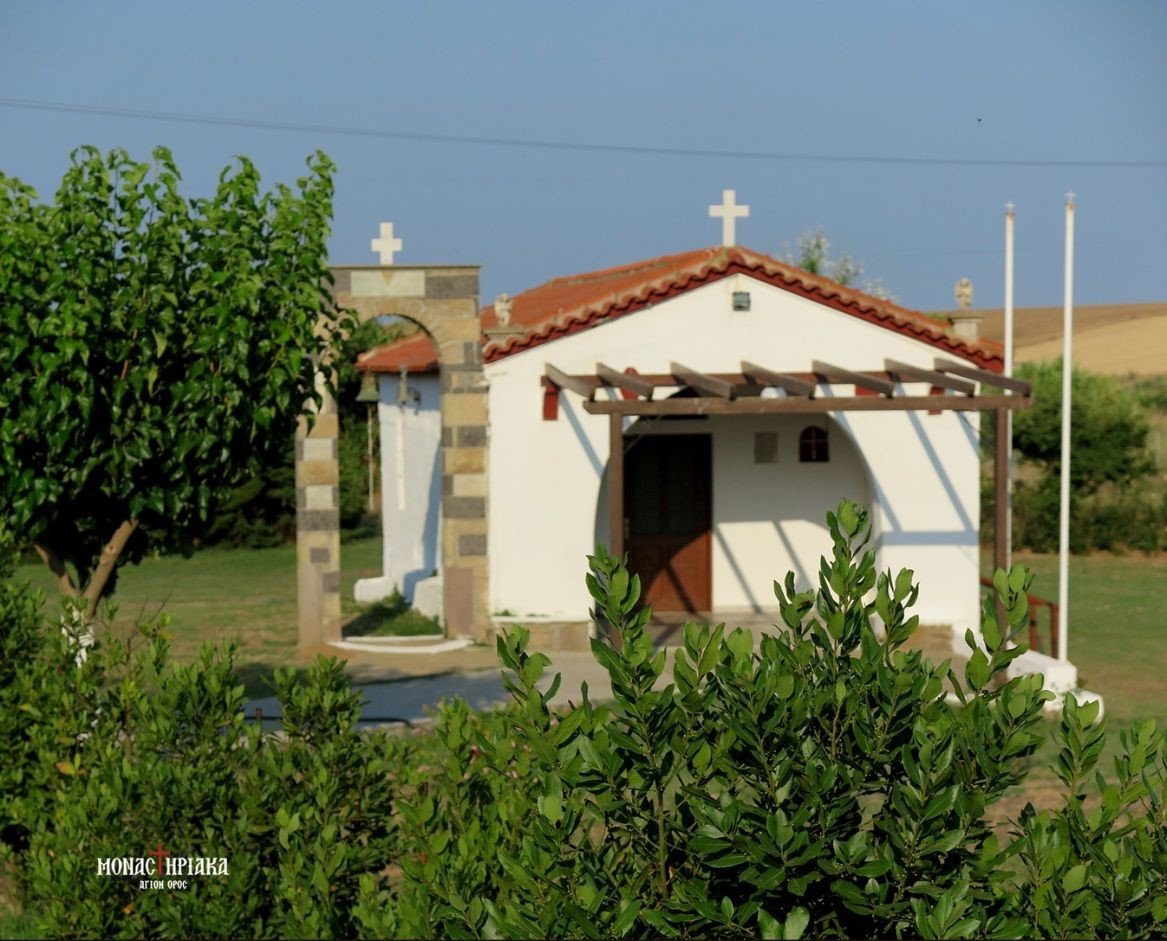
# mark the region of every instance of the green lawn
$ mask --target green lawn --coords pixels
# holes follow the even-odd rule
[[[163,611],[171,615],[174,655],[189,660],[204,640],[235,640],[240,646],[239,666],[276,666],[296,664],[296,575],[294,546],[261,550],[204,550],[187,559],[172,557],[150,559],[122,570],[117,591],[118,623],[124,627],[137,617]],[[1071,559],[1069,646],[1071,658],[1078,666],[1083,685],[1104,695],[1108,712],[1119,724],[1151,716],[1167,723],[1167,557],[1097,555]],[[351,601],[354,580],[380,573],[381,542],[377,538],[355,541],[342,547],[342,595],[346,617],[355,617],[361,609]],[[1047,598],[1057,598],[1057,559],[1053,556],[1018,554],[1016,561],[1035,570],[1033,592]],[[52,584],[41,564],[28,564],[19,573],[51,593]]]
[[[1108,713],[1117,724],[1150,717],[1167,724],[1167,556],[1146,557],[1139,555],[1116,556],[1099,554],[1070,558],[1069,628],[1068,643],[1070,660],[1078,667],[1081,686],[1102,693]],[[1016,554],[1014,562],[1028,566],[1035,574],[1032,593],[1056,602],[1058,591],[1056,555]]]
[[[1113,759],[1121,749],[1119,734],[1137,722],[1153,717],[1162,729],[1167,723],[1167,557],[1093,555],[1070,558],[1069,628],[1068,645],[1070,659],[1078,667],[1080,685],[1102,694],[1108,719],[1107,744],[1097,767],[1108,779],[1113,773]],[[1049,808],[1060,806],[1064,789],[1053,772],[1058,750],[1055,739],[1056,721],[1048,721],[1049,738],[1029,760],[1030,773],[1025,783],[997,806],[995,813],[1003,826],[1029,802]],[[1031,593],[1056,602],[1058,594],[1058,557],[1019,552],[1013,560],[1031,569],[1035,575]],[[991,555],[983,556],[984,574],[991,574]]]
[[[145,560],[139,565],[121,569],[115,597],[117,607],[116,630],[124,630],[138,618],[164,612],[171,617],[172,650],[177,660],[190,661],[204,641],[235,641],[239,646],[237,664],[245,675],[268,671],[275,667],[296,665],[297,630],[296,609],[296,555],[294,546],[257,550],[209,549],[196,552],[191,558],[165,557]],[[347,618],[360,610],[351,600],[353,584],[358,578],[377,576],[381,570],[381,539],[371,538],[344,544],[341,551],[343,609]],[[18,569],[18,577],[25,577],[52,597],[54,587],[46,568],[39,564],[28,564]]]

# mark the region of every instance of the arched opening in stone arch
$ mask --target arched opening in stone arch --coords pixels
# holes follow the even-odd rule
[[[406,602],[424,614],[436,616],[441,614],[441,449],[440,370],[437,344],[424,324],[409,317],[385,314],[375,319],[387,327],[399,326],[398,335],[358,356],[356,367],[363,374],[362,395],[371,383],[377,399],[368,405],[371,421],[372,472],[379,483],[380,500],[376,508],[381,536],[381,569],[378,575],[357,580],[353,590],[355,601],[369,603],[383,600],[399,592]],[[341,408],[345,415],[352,415],[352,408]]]
[[[488,629],[486,450],[487,400],[482,368],[477,267],[335,266],[333,293],[338,305],[353,312],[360,323],[390,315],[419,324],[435,355],[438,369],[432,393],[437,402],[437,455],[411,493],[408,473],[404,502],[438,500],[436,546],[440,548],[442,619],[450,636],[483,637]],[[336,403],[326,398],[312,428],[303,422],[297,434],[297,574],[300,647],[341,640],[337,440],[339,431]],[[392,384],[381,383],[380,400],[391,396],[397,408]],[[404,409],[413,405],[407,370]],[[393,540],[395,535],[384,526],[383,539]]]

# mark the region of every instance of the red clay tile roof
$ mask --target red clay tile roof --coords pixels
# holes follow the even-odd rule
[[[807,272],[746,248],[717,246],[552,280],[513,297],[510,325],[526,327],[525,335],[500,338],[483,337],[483,358],[488,363],[645,308],[704,285],[742,273],[850,315],[912,337],[989,370],[1003,370],[1003,348],[993,340],[965,340],[949,335],[940,321]],[[436,368],[436,352],[426,336],[409,338],[368,353],[357,367],[377,371],[396,371],[401,364],[416,372]],[[480,311],[484,329],[498,324],[492,305]],[[416,369],[404,356],[422,357],[423,341],[430,359]]]
[[[425,373],[438,371],[438,363],[437,350],[430,336],[420,329],[417,333],[375,348],[358,356],[356,367],[361,370],[365,370],[377,373],[397,373],[403,365],[412,373]]]

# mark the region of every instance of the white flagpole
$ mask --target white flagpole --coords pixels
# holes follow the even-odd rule
[[[1065,250],[1062,379],[1062,414],[1059,563],[1059,607],[1060,623],[1057,658],[1063,661],[1068,660],[1069,606],[1068,602],[1070,499],[1072,338],[1073,303],[1072,299],[1075,198],[1072,192],[1067,194],[1065,206]]]
[[[1005,245],[1006,251],[1005,266],[1004,329],[1004,371],[1006,376],[1013,376],[1014,325],[1014,207],[1011,201],[1005,205]],[[1012,568],[1012,502],[1013,484],[1012,411],[1007,411],[1004,424],[1008,443],[1006,470],[1005,513],[1006,531],[1003,535],[1004,539],[1006,568]]]

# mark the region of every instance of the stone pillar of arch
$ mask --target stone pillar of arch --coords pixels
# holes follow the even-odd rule
[[[385,315],[406,317],[428,331],[437,346],[441,381],[442,570],[444,589],[444,613],[448,635],[486,640],[489,634],[487,464],[488,399],[480,346],[478,266],[335,266],[334,295],[340,305],[354,311],[362,322]],[[335,403],[327,399],[310,432],[303,421],[296,439],[298,620],[301,649],[341,639],[339,509],[338,424]]]

